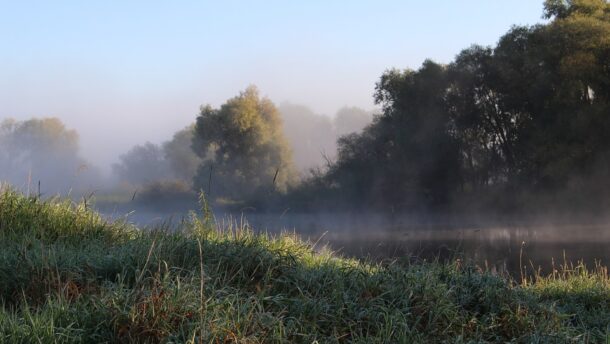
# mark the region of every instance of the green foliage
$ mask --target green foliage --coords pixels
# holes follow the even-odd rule
[[[610,14],[609,5],[607,0],[545,0],[544,5],[544,18],[550,18],[554,17],[562,19],[572,16],[578,15],[587,16],[606,17]]]
[[[192,183],[198,168],[201,164],[202,160],[192,149],[192,143],[194,136],[195,125],[193,124],[175,133],[170,141],[163,143],[163,149],[165,158],[174,174],[180,179],[189,183]]]
[[[166,159],[162,148],[155,144],[148,142],[143,145],[137,145],[132,148],[126,153],[120,156],[120,162],[113,165],[113,170],[115,174],[121,181],[125,181],[135,185],[155,182],[166,179],[171,177],[170,167]]]
[[[126,182],[132,185],[149,187],[154,184],[186,184],[191,185],[197,169],[202,161],[200,157],[196,155],[191,146],[194,134],[194,124],[175,133],[171,140],[164,142],[161,146],[148,142],[142,145],[136,145],[126,153],[120,156],[119,163],[113,165],[113,171],[116,177],[122,182]]]
[[[502,38],[494,52],[495,68],[498,76],[494,90],[500,100],[501,110],[524,119],[515,144],[518,158],[512,174],[519,175],[537,188],[555,189],[564,185],[573,177],[593,172],[589,170],[610,148],[610,142],[605,134],[610,124],[605,115],[610,109],[609,99],[610,79],[607,63],[610,52],[610,21],[593,12],[578,10],[587,4],[602,3],[593,1],[575,1],[570,3],[566,15],[559,15],[547,25],[528,28],[515,28]]]
[[[442,204],[452,192],[459,176],[454,173],[459,163],[457,145],[447,130],[449,115],[443,103],[443,94],[447,86],[446,69],[428,60],[419,71],[405,71],[391,70],[384,74],[377,85],[376,100],[383,108],[383,113],[361,133],[356,133],[342,137],[338,142],[339,150],[336,164],[330,167],[327,176],[329,184],[337,188],[347,200],[373,203],[378,206],[415,207]]]
[[[603,342],[610,332],[610,279],[602,266],[590,273],[583,267],[562,269],[548,277],[539,276],[532,282],[518,284],[462,264],[423,263],[418,265],[374,264],[340,258],[327,251],[317,252],[293,235],[286,234],[273,238],[263,234],[255,234],[245,225],[237,226],[232,221],[228,226],[213,228],[211,223],[195,217],[178,232],[158,230],[142,231],[123,223],[108,223],[83,206],[58,200],[42,201],[5,190],[0,197],[0,341],[7,343],[43,342],[57,343],[118,342],[122,343],[217,342],[277,343],[284,342],[378,343],[399,342],[428,343],[459,342]]]
[[[362,133],[344,137],[339,141],[337,160],[324,175],[307,182],[303,187],[315,185],[335,201],[346,205],[357,199],[362,205],[388,208],[445,210],[449,205],[463,208],[466,203],[484,203],[494,198],[502,201],[482,206],[488,209],[521,210],[565,198],[593,191],[584,202],[570,205],[570,209],[595,209],[607,198],[610,145],[610,68],[610,4],[603,0],[547,0],[544,14],[552,20],[546,24],[529,27],[514,27],[502,37],[495,48],[473,46],[464,50],[446,67],[427,60],[418,71],[391,70],[383,74],[377,84],[375,99],[383,111]]]
[[[291,152],[282,132],[281,118],[274,104],[268,99],[260,97],[256,88],[251,86],[237,96],[229,100],[218,109],[214,109],[210,106],[203,106],[197,119],[193,144],[193,150],[204,160],[195,178],[195,187],[206,190],[216,198],[221,197],[236,201],[243,201],[253,196],[255,192],[280,190],[284,191],[295,182],[296,175],[292,160]],[[213,187],[210,193],[210,181]]]

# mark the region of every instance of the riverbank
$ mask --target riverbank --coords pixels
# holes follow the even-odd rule
[[[224,342],[255,343],[284,342],[359,342],[363,343],[508,341],[529,342],[604,342],[610,335],[610,280],[605,267],[564,266],[553,274],[514,281],[456,261],[448,264],[432,263],[408,264],[363,262],[340,257],[326,250],[313,247],[291,234],[272,236],[253,233],[246,225],[226,224],[220,228],[209,219],[192,216],[179,232],[163,230],[142,231],[126,222],[108,222],[84,205],[58,200],[40,201],[5,189],[0,196],[0,342],[80,343],[85,342]]]

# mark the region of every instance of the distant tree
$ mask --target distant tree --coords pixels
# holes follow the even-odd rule
[[[200,114],[197,118],[193,146],[194,151],[204,160],[195,178],[195,187],[207,190],[211,174],[213,188],[212,195],[216,197],[222,197],[237,201],[241,201],[253,196],[255,192],[263,190],[273,190],[284,191],[297,180],[289,146],[282,131],[281,117],[276,107],[269,99],[260,97],[258,91],[254,86],[250,86],[236,97],[230,99],[218,109],[202,105]]]
[[[372,122],[372,114],[358,107],[342,107],[336,114],[334,120],[334,124],[336,136],[338,137],[353,133],[357,133],[359,132]]]
[[[339,110],[333,119],[326,115],[316,114],[307,106],[284,103],[279,108],[283,121],[285,133],[292,148],[296,166],[302,171],[326,167],[328,163],[336,159],[337,149],[337,141],[341,136],[360,131],[372,121],[372,114],[356,107],[344,107]]]
[[[32,119],[20,122],[10,119],[4,120],[0,126],[2,142],[5,149],[4,153],[8,154],[17,159],[21,158],[31,160],[32,157],[42,154],[48,153],[69,156],[76,156],[78,149],[78,135],[76,131],[67,129],[61,121],[57,118],[45,118],[41,119]]]
[[[178,181],[185,185],[192,185],[193,179],[202,160],[192,149],[192,145],[195,125],[193,124],[175,133],[171,140],[165,142],[161,145],[159,145],[148,142],[142,145],[136,145],[127,152],[119,157],[119,162],[113,165],[114,174],[122,181],[140,185],[155,183],[167,183],[164,185],[177,185]]]
[[[57,118],[47,118],[19,121],[11,119],[4,120],[0,125],[0,180],[8,180],[20,187],[28,183],[33,187],[40,181],[44,190],[52,193],[61,192],[65,193],[72,189],[83,187],[90,179],[91,173],[95,174],[95,170],[84,161],[78,154],[79,148],[78,144],[79,138],[77,132],[66,128],[64,124]]]
[[[193,124],[175,133],[170,141],[165,142],[162,147],[165,160],[167,161],[172,172],[176,177],[190,184],[192,183],[198,168],[202,164],[202,159],[193,151],[192,146],[195,130],[195,125]]]
[[[283,127],[288,141],[292,148],[294,160],[296,165],[299,170],[303,171],[325,163],[325,157],[333,159],[336,154],[336,135],[333,129],[333,124],[328,116],[316,114],[306,106],[284,103],[279,108],[283,121]]]
[[[127,152],[119,157],[119,163],[113,165],[113,171],[121,181],[123,181],[138,185],[166,179],[171,179],[172,175],[169,164],[165,159],[165,155],[161,147],[152,143],[148,142],[143,145],[136,145]]]

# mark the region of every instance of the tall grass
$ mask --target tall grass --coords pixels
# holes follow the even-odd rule
[[[329,251],[318,252],[293,234],[275,236],[254,233],[246,224],[229,222],[221,226],[214,224],[209,216],[201,218],[194,215],[177,231],[159,229],[143,231],[125,222],[109,222],[83,205],[55,199],[43,201],[5,189],[0,197],[0,343],[83,343],[100,342],[137,343],[317,343],[542,342],[605,342],[610,334],[610,282],[606,269],[598,265],[591,270],[581,265],[574,267],[564,266],[549,276],[539,276],[526,283],[518,283],[460,264],[423,263],[414,265],[376,264],[338,257]]]

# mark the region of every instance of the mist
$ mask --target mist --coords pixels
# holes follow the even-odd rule
[[[0,124],[0,179],[4,182],[8,182],[25,192],[41,196],[43,192],[47,195],[62,194],[66,195],[72,192],[81,193],[92,190],[104,182],[98,168],[79,155],[79,136],[77,132],[66,128],[58,118],[44,118],[42,119],[32,119],[20,122],[12,119],[5,119]]]
[[[410,224],[423,220],[460,226],[483,220],[487,224],[536,219],[556,219],[568,213],[580,222],[605,221],[610,201],[608,120],[608,93],[604,20],[591,11],[581,23],[579,9],[560,11],[527,1],[511,4],[444,4],[443,12],[426,4],[377,6],[370,4],[330,5],[322,10],[315,5],[278,6],[273,12],[254,6],[234,7],[217,4],[149,8],[134,22],[139,6],[127,5],[118,13],[108,5],[82,12],[86,4],[62,9],[45,8],[64,20],[57,23],[40,8],[30,14],[50,26],[48,36],[40,29],[25,30],[14,20],[1,24],[10,34],[11,50],[0,59],[0,179],[30,194],[45,196],[60,194],[79,199],[86,195],[104,213],[138,212],[162,218],[202,207],[202,200],[220,214],[277,215],[283,219],[324,214],[320,221],[332,223],[332,216],[361,215],[361,222],[378,217],[389,220],[371,223],[371,232],[382,232],[400,217]],[[487,9],[490,15],[467,19],[471,13]],[[67,24],[70,18],[80,25],[80,31]],[[588,34],[570,41],[573,31]],[[285,227],[304,225],[296,220]],[[92,13],[106,14],[108,21]],[[235,13],[226,18],[217,13]]]
[[[337,140],[344,135],[360,132],[364,127],[372,122],[373,112],[354,107],[341,107],[333,117],[326,115],[314,113],[309,107],[285,102],[278,107],[282,116],[284,132],[290,143],[295,164],[303,173],[313,168],[324,166],[336,158],[337,150]]]
[[[429,55],[448,63],[461,48],[471,43],[494,44],[499,36],[512,25],[540,22],[541,4],[535,1],[520,1],[507,5],[479,1],[466,4],[444,4],[445,10],[440,12],[431,4],[424,3],[413,6],[389,2],[382,6],[362,2],[347,7],[340,4],[275,4],[272,9],[252,4],[230,4],[207,2],[188,2],[180,5],[131,3],[127,4],[110,3],[91,5],[69,2],[59,7],[39,1],[35,6],[18,3],[7,5],[0,14],[0,40],[5,43],[0,49],[0,118],[14,118],[21,121],[36,117],[58,117],[69,127],[79,131],[81,155],[110,175],[118,157],[131,147],[148,141],[157,145],[169,139],[173,133],[192,123],[200,105],[206,103],[217,106],[253,82],[277,104],[288,102],[309,106],[314,113],[332,116],[343,106],[355,106],[366,110],[373,109],[374,83],[382,72],[391,66],[417,66]],[[461,30],[428,30],[426,36],[408,34],[428,25],[427,13],[434,13],[440,24]],[[498,18],[454,14],[479,11],[511,13]],[[370,18],[386,18],[373,26]]]
[[[120,149],[116,156],[109,157],[87,154],[82,148],[82,134],[56,117],[36,117],[21,121],[7,118],[2,122],[0,140],[0,180],[16,187],[24,192],[43,196],[68,195],[76,199],[97,194],[104,208],[106,195],[115,195],[124,200],[129,196],[142,202],[132,204],[157,209],[162,207],[185,210],[196,207],[197,197],[193,182],[198,170],[205,159],[195,154],[192,148],[195,115],[190,124],[165,137],[157,138],[157,144],[149,141],[138,142],[131,146],[119,146],[122,139],[114,138],[121,133],[113,130],[111,139],[97,141],[95,146],[116,145]],[[312,169],[320,169],[329,164],[336,156],[336,142],[340,136],[359,132],[372,121],[372,111],[368,112],[356,107],[341,107],[333,117],[314,113],[308,106],[284,102],[278,109],[283,132],[288,140],[290,152],[301,177],[306,178]],[[163,200],[178,204],[168,206]]]
[[[10,1],[0,4],[0,322],[0,341],[31,342],[156,342],[608,342],[610,328],[610,0],[332,1],[58,1]]]

